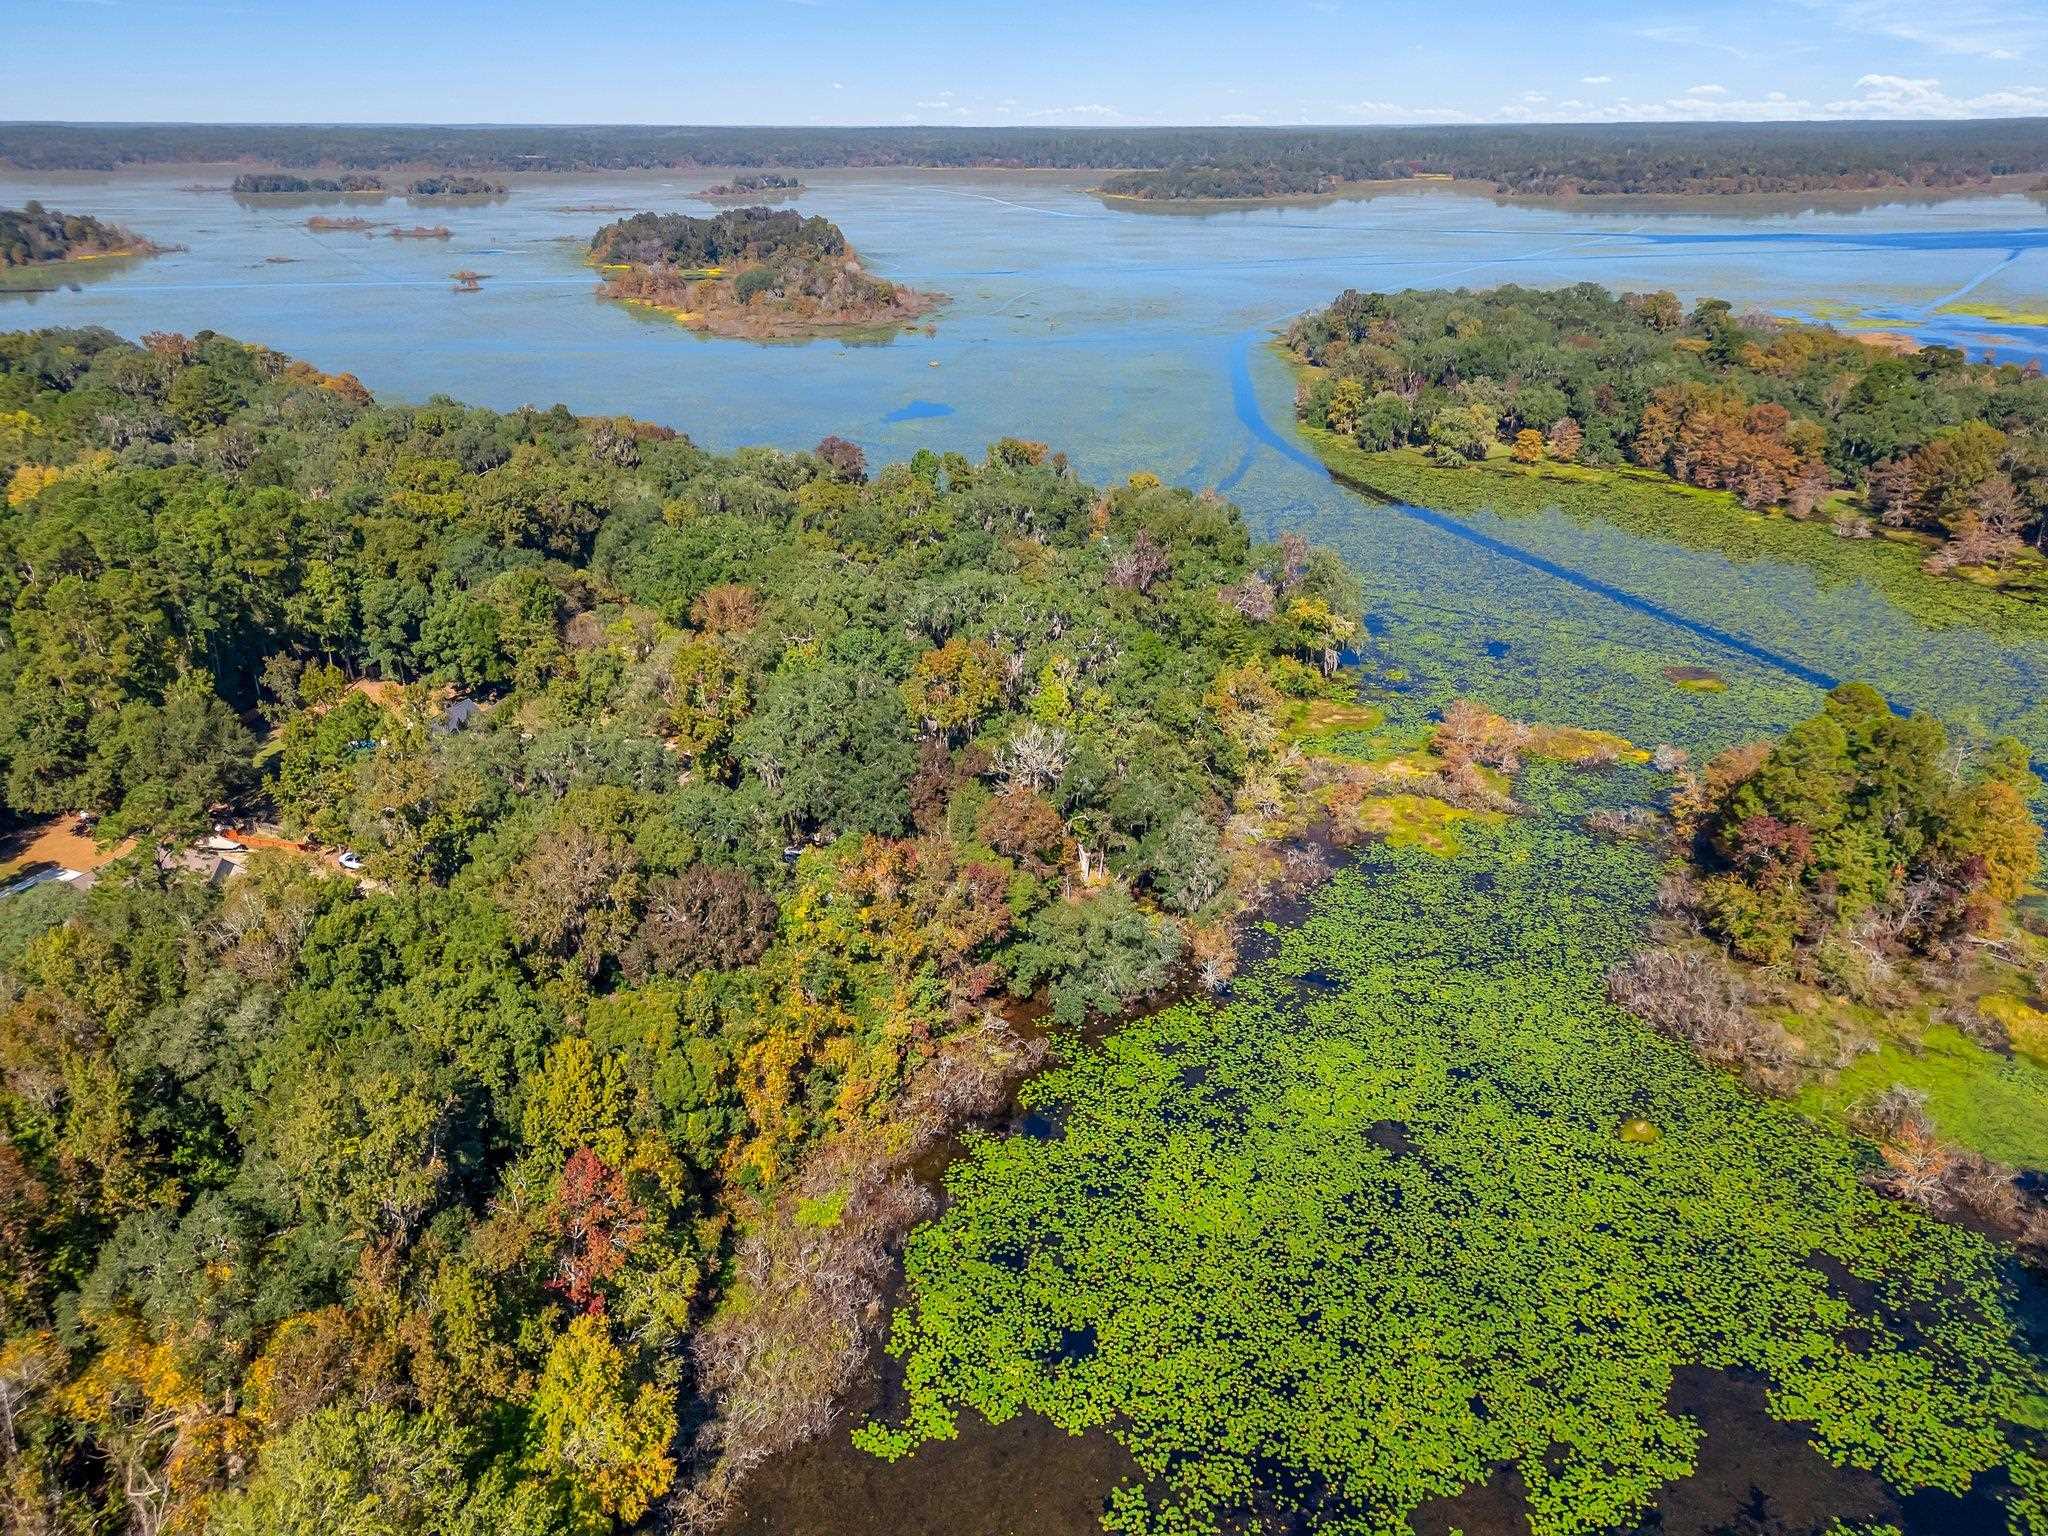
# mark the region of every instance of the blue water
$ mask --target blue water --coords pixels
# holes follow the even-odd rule
[[[2048,333],[1936,312],[1959,296],[2029,311],[2048,308],[2048,230],[2039,200],[2008,196],[1791,213],[1747,204],[1522,206],[1431,189],[1316,206],[1188,215],[1106,207],[1073,178],[1053,174],[818,172],[799,204],[838,222],[873,271],[951,296],[931,335],[771,346],[703,337],[650,314],[596,301],[582,245],[611,214],[572,211],[580,203],[697,210],[695,174],[525,179],[502,201],[435,209],[455,237],[426,243],[305,229],[306,205],[263,205],[181,187],[227,174],[0,179],[0,206],[28,198],[111,217],[188,251],[80,275],[76,290],[0,293],[0,326],[99,324],[121,331],[220,329],[356,375],[385,398],[445,395],[501,408],[560,401],[583,413],[628,412],[674,426],[717,450],[757,441],[802,449],[836,433],[880,463],[923,447],[972,453],[1005,434],[1050,442],[1094,481],[1145,470],[1235,499],[1262,534],[1292,526],[1344,550],[1365,576],[1384,660],[1411,673],[1405,687],[1474,691],[1503,706],[1709,747],[1793,719],[1832,678],[1867,677],[1896,699],[2016,732],[2048,754],[2048,695],[2038,644],[1972,626],[1918,624],[1862,583],[1840,583],[1791,560],[1739,560],[1559,515],[1507,519],[1374,505],[1334,484],[1294,434],[1289,371],[1262,343],[1273,329],[1345,288],[1588,281],[1727,298],[1741,308],[1879,316],[1922,337],[2011,358],[2048,358]],[[1661,669],[1706,663],[1729,677],[1727,694],[1677,694]],[[409,224],[421,217],[396,200],[347,211]],[[464,266],[486,273],[481,293],[454,295],[447,275]]]
[[[937,419],[952,415],[955,411],[952,406],[924,400],[914,400],[901,407],[885,414],[881,419],[886,423],[894,423]]]

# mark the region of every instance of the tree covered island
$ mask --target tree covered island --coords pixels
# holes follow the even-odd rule
[[[1192,163],[1160,168],[1125,171],[1105,178],[1097,189],[1105,197],[1144,202],[1225,202],[1278,200],[1326,196],[1348,185],[1343,174],[1314,165],[1260,164],[1256,165]]]
[[[157,254],[160,248],[134,232],[87,215],[68,214],[45,208],[40,202],[32,200],[19,209],[0,208],[0,270],[98,258]]]
[[[791,174],[762,172],[736,175],[723,182],[706,188],[698,195],[708,200],[740,199],[761,194],[793,194],[804,190],[801,177]]]
[[[728,210],[709,217],[644,212],[603,227],[590,242],[590,259],[606,271],[600,296],[661,310],[693,328],[724,336],[770,339],[848,332],[888,332],[916,321],[942,301],[942,295],[918,292],[867,273],[841,231],[824,218],[755,206]]]
[[[1769,512],[1828,529],[1845,540],[1880,538],[1909,546],[1931,574],[1954,573],[2032,593],[2045,582],[2038,552],[2048,540],[2048,384],[2037,365],[1970,363],[1959,350],[1880,336],[1860,338],[1703,298],[1689,310],[1670,292],[1616,294],[1587,283],[1560,290],[1349,292],[1292,325],[1284,344],[1302,367],[1297,412],[1335,468],[1380,489],[1429,505],[1489,498],[1504,506],[1581,505],[1614,517],[1681,499],[1700,516]]]
[[[234,178],[230,190],[238,197],[298,197],[319,195],[382,196],[387,190],[381,177],[367,172],[352,172],[330,177],[307,177],[287,172],[242,173]]]
[[[406,196],[420,198],[493,197],[504,195],[506,188],[504,183],[480,176],[443,174],[412,179],[406,186]]]

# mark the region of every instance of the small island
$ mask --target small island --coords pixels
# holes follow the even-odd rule
[[[382,195],[387,191],[381,178],[373,174],[352,173],[334,177],[308,178],[286,173],[244,173],[236,177],[231,185],[232,194],[241,197],[286,197],[319,194],[358,195]]]
[[[1345,176],[1313,165],[1289,166],[1276,165],[1246,166],[1195,164],[1127,171],[1107,177],[1096,190],[1102,197],[1125,201],[1184,203],[1275,201],[1329,196],[1347,185]]]
[[[17,210],[0,208],[0,270],[75,261],[158,254],[164,249],[128,229],[86,215],[68,214],[45,208],[33,199]]]
[[[476,176],[437,175],[414,179],[407,184],[406,193],[407,197],[430,198],[487,197],[504,195],[507,189],[503,183]]]
[[[697,195],[708,200],[741,199],[766,194],[794,194],[806,190],[799,176],[778,173],[752,173],[732,176],[729,180],[704,189]]]
[[[848,332],[887,332],[912,323],[943,301],[941,295],[918,292],[867,273],[841,231],[826,219],[755,206],[729,210],[707,218],[644,212],[603,227],[592,239],[589,259],[608,273],[599,295],[669,313],[685,325],[717,335],[755,339],[780,339]]]

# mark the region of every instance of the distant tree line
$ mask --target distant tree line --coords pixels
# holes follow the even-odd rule
[[[0,161],[22,169],[112,169],[122,165],[245,160],[296,168],[334,166],[366,172],[425,162],[461,171],[586,170],[737,164],[786,168],[825,166],[993,166],[1155,171],[1155,178],[1121,188],[1148,197],[1228,196],[1314,190],[1327,181],[1452,174],[1524,193],[1706,193],[1965,185],[1996,175],[2048,173],[2048,120],[2006,119],[1936,123],[1634,124],[1300,128],[1195,127],[1130,129],[910,127],[833,128],[601,126],[349,126],[0,124]],[[1209,182],[1197,170],[1231,176]]]
[[[0,209],[0,269],[120,251],[146,253],[154,249],[147,240],[125,229],[87,215],[67,214],[45,208],[40,202],[31,200],[19,209]]]
[[[1692,485],[1731,491],[1753,508],[1782,506],[1808,517],[1839,491],[1860,492],[1861,515],[1845,515],[1841,532],[1868,533],[1870,520],[1946,536],[1933,565],[2000,563],[2025,543],[2048,544],[2048,385],[2037,366],[1970,364],[1956,348],[1923,347],[1905,352],[1703,298],[1689,311],[1669,292],[1615,295],[1595,284],[1553,290],[1349,292],[1293,325],[1287,341],[1300,359],[1323,370],[1298,397],[1301,417],[1374,451],[1421,446],[1440,464],[1459,465],[1507,447],[1518,459],[1652,467]]]

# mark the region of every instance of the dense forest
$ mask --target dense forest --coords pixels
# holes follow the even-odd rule
[[[600,291],[604,297],[664,310],[693,327],[725,335],[759,338],[796,336],[846,330],[887,331],[913,322],[941,302],[941,295],[918,292],[865,272],[838,227],[823,218],[755,206],[727,210],[710,217],[641,213],[603,227],[591,238],[590,257],[608,272]]]
[[[712,457],[675,432],[628,419],[376,403],[358,382],[226,337],[73,330],[0,336],[0,758],[9,817],[96,812],[101,839],[134,839],[87,893],[51,884],[0,901],[0,1497],[9,1530],[236,1536],[609,1532],[665,1500],[701,1515],[749,1459],[816,1422],[871,1316],[884,1242],[923,1209],[901,1166],[1035,1056],[997,1005],[1034,994],[1070,1024],[1188,977],[1230,974],[1230,920],[1273,875],[1272,818],[1306,791],[1285,722],[1354,691],[1336,667],[1361,598],[1339,562],[1296,539],[1254,548],[1234,507],[1141,477],[1096,491],[1041,445],[1004,439],[980,461],[926,452],[872,474],[852,443]],[[229,866],[187,842],[216,822],[274,824],[271,847]]]
[[[1154,170],[1165,174],[1120,188],[1140,195],[1170,197],[1309,190],[1325,181],[1452,175],[1523,193],[1715,193],[1974,184],[1994,175],[2048,172],[2048,120],[2011,119],[1929,123],[1848,122],[1311,128],[1234,127],[1111,129],[894,127],[854,128],[492,126],[488,127],[0,124],[0,160],[22,169],[111,169],[124,165],[247,160],[293,168],[332,166],[369,171],[424,164],[468,171],[593,170],[699,165],[783,168],[920,165]]]
[[[1300,415],[1372,452],[1418,446],[1440,464],[1457,465],[1505,451],[1521,461],[1645,466],[1692,485],[1731,491],[1749,508],[1785,507],[1796,518],[1824,512],[1844,536],[1869,536],[1875,524],[1940,536],[1932,567],[2001,565],[2025,545],[2048,541],[2048,385],[2037,366],[1971,364],[1951,347],[1889,347],[1703,299],[1689,311],[1669,292],[1616,295],[1584,283],[1561,290],[1352,292],[1294,323],[1286,345],[1317,372],[1299,391]]]
[[[755,207],[728,210],[708,217],[673,214],[640,213],[604,226],[591,238],[590,249],[593,260],[691,269],[770,260],[803,251],[826,257],[841,255],[847,249],[843,232],[821,216],[806,217],[794,211]]]
[[[289,196],[315,193],[344,194],[377,193],[386,190],[382,178],[372,174],[354,173],[333,177],[306,177],[285,173],[246,173],[236,176],[230,190],[239,196]]]
[[[114,254],[147,254],[156,249],[142,236],[87,215],[69,214],[47,209],[33,199],[19,209],[0,208],[0,270],[40,263]]]
[[[1703,881],[1695,895],[1708,931],[1754,963],[1786,963],[1860,928],[1917,955],[1957,949],[1969,936],[2000,932],[2038,872],[2039,831],[2026,806],[2042,790],[2018,741],[2002,740],[1980,755],[1949,760],[1948,734],[1932,715],[1900,717],[1867,685],[1846,685],[1831,692],[1822,711],[1764,750],[1733,748],[1698,785],[1686,818]]]
[[[411,180],[405,188],[407,196],[422,197],[457,197],[502,196],[506,189],[503,183],[488,178],[471,175],[435,175]]]

